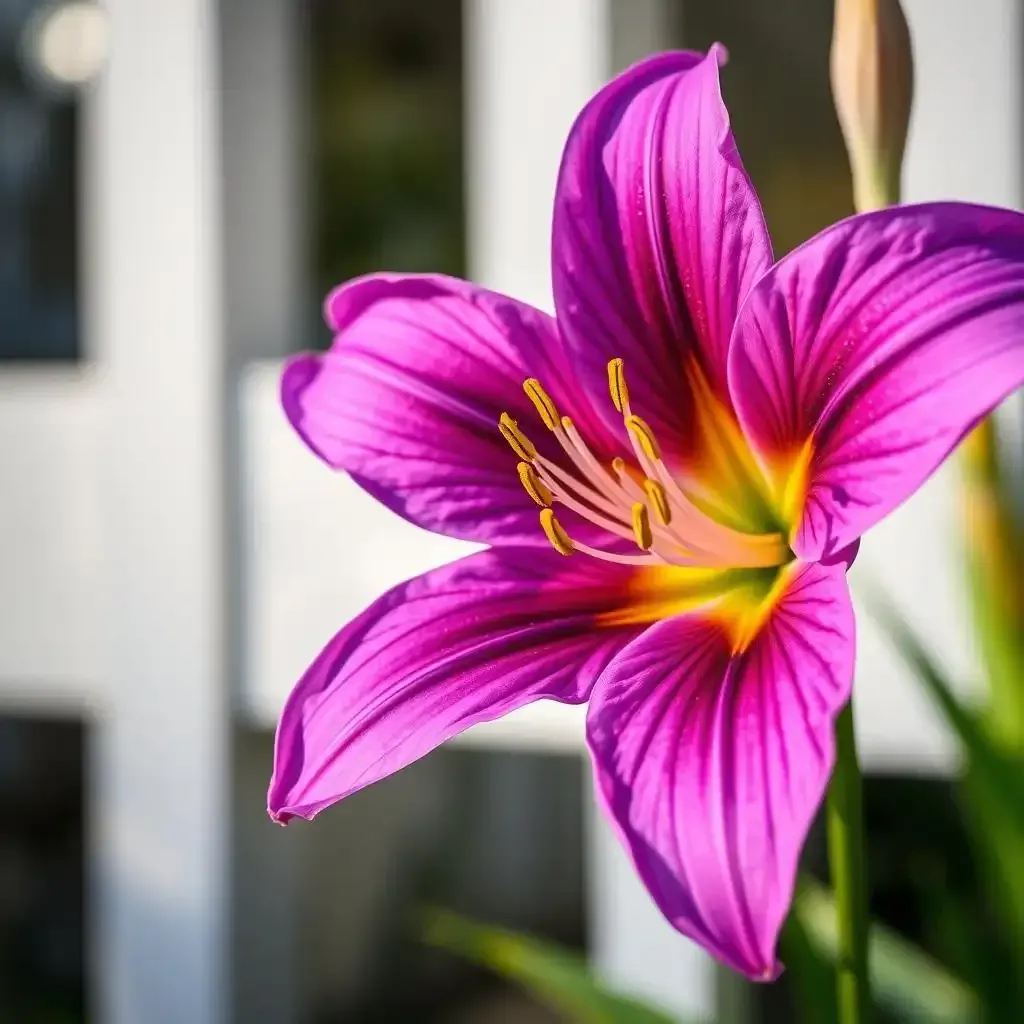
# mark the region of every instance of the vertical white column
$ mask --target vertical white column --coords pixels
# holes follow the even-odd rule
[[[576,114],[608,75],[610,44],[608,0],[466,0],[465,53],[467,223],[470,275],[474,280],[545,309],[551,310],[550,231],[555,181],[563,144]]]
[[[478,281],[550,310],[550,222],[556,173],[565,137],[577,112],[612,72],[664,44],[665,6],[661,0],[641,0],[628,4],[607,0],[472,0],[466,8],[468,234],[471,276]],[[644,890],[610,829],[594,810],[589,775],[584,798],[588,805],[587,847],[593,954],[596,966],[614,984],[680,1013],[709,1015],[713,1010],[714,972],[708,957],[666,925]]]
[[[942,199],[956,199],[1018,207],[1024,198],[1024,94],[1021,90],[1024,10],[1016,0],[977,0],[967,5],[958,0],[902,0],[912,35],[916,76],[914,106],[904,177],[905,200],[909,202]]]
[[[95,594],[108,614],[105,667],[111,700],[97,730],[91,803],[95,821],[96,1019],[104,1024],[218,1024],[229,1019],[226,970],[227,708],[225,681],[225,592],[222,511],[224,401],[223,342],[219,304],[220,232],[215,5],[211,0],[108,0],[114,31],[112,58],[96,97],[89,203],[93,204],[96,348],[106,401],[102,480],[107,544],[104,592]]]

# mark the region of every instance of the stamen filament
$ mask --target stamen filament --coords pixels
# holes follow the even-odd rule
[[[589,470],[588,478],[592,480],[602,492],[614,501],[619,499],[614,480],[591,452],[570,418],[563,415],[561,423],[569,448],[562,440],[563,446],[580,470],[585,472]]]
[[[584,543],[572,540],[558,521],[551,509],[544,509],[540,515],[542,528],[555,549],[561,554],[568,555],[578,551],[600,560],[629,565],[649,565],[662,564],[662,559],[649,555],[625,555],[598,549]]]
[[[624,365],[622,359],[613,359],[608,363],[609,381],[614,377],[620,386],[617,390],[622,400],[622,413],[633,450],[648,479],[657,476],[663,488],[674,497],[684,515],[684,525],[690,529],[672,528],[669,533],[684,547],[704,552],[719,561],[714,532],[701,528],[704,522],[717,526],[689,501],[669,474],[660,457],[660,450],[652,428],[640,417],[633,414],[629,405],[628,390],[625,384]],[[620,476],[625,476],[623,461]],[[690,535],[691,530],[696,530],[696,537]]]
[[[603,510],[611,517],[625,521],[626,517],[620,501],[613,500],[590,486],[588,482],[577,478],[568,473],[556,464],[539,455],[534,464],[540,470],[541,478],[554,490],[560,492],[568,489],[582,499]]]
[[[625,555],[601,550],[573,540],[574,550],[588,555],[597,559],[618,564],[644,566],[664,565],[667,561],[653,554],[637,555]]]
[[[663,524],[657,521],[657,516],[651,524],[656,541],[663,540],[669,543],[686,557],[686,564],[716,566],[721,564],[721,560],[713,551],[695,544],[692,538],[686,536],[674,525]],[[650,498],[646,489],[642,489],[625,471],[623,465],[623,471],[620,475],[623,489],[629,497],[642,503]],[[656,482],[648,480],[645,484]],[[672,561],[676,560],[674,551]]]
[[[671,496],[677,509],[682,515],[679,531],[689,545],[697,545],[712,554],[719,564],[729,564],[735,567],[755,567],[776,565],[784,561],[785,546],[780,535],[753,535],[743,534],[708,517],[689,501],[660,458],[652,459],[644,442],[642,431],[650,432],[650,427],[640,418],[631,416],[627,418],[627,427],[633,419],[634,428],[629,431],[635,455],[649,478],[656,478]],[[637,420],[642,424],[639,432],[634,426]],[[657,451],[656,440],[651,432],[650,437]]]
[[[499,431],[520,459],[517,470],[523,488],[540,508],[540,523],[551,545],[564,556],[579,551],[603,560],[632,565],[667,564],[711,568],[739,568],[782,565],[791,556],[782,534],[747,534],[727,526],[694,502],[666,466],[655,432],[647,422],[632,411],[622,358],[608,362],[608,386],[614,406],[621,413],[636,463],[627,464],[623,458],[615,458],[609,467],[595,456],[568,416],[560,416],[556,405],[539,380],[531,376],[522,386],[546,428],[554,435],[566,457],[556,462],[540,454],[507,411],[499,419]],[[572,540],[551,507],[557,502],[617,539],[634,542],[644,553],[637,556],[615,553]]]
[[[580,502],[566,489],[562,487],[551,477],[541,479],[550,487],[554,500],[580,515],[587,520],[615,535],[627,540],[633,539],[633,535],[630,528],[616,519],[608,517]],[[617,515],[619,510],[612,506],[611,515]]]
[[[658,479],[675,500],[675,506],[684,515],[680,526],[688,540],[693,530],[695,542],[709,544],[721,563],[730,565],[735,568],[769,567],[780,564],[786,560],[786,546],[780,534],[754,535],[741,533],[710,518],[693,505],[671,477],[663,463],[659,462],[652,467]]]

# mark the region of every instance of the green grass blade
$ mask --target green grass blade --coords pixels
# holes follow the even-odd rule
[[[446,911],[434,910],[426,913],[421,934],[427,944],[443,949],[484,967],[520,985],[542,1002],[558,1011],[575,1024],[682,1024],[658,1009],[609,990],[593,976],[582,957],[550,943],[497,928],[479,924]]]

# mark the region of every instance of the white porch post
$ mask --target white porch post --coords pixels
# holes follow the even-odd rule
[[[108,0],[114,31],[112,59],[97,92],[88,199],[93,208],[96,352],[105,389],[102,465],[106,566],[97,600],[106,603],[105,670],[110,702],[99,726],[91,803],[95,812],[97,993],[96,1019],[104,1024],[220,1024],[229,1018],[226,963],[227,701],[225,682],[225,580],[222,518],[224,395],[220,294],[218,80],[213,0]]]
[[[552,307],[549,258],[552,203],[561,150],[575,115],[608,75],[610,46],[608,0],[468,0],[465,6],[465,54],[467,227],[470,276],[478,282],[548,310]]]

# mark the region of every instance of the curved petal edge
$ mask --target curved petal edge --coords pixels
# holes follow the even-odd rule
[[[793,569],[785,592],[745,654],[734,655],[724,629],[697,613],[666,620],[633,641],[612,660],[597,683],[588,714],[588,739],[595,767],[598,795],[647,888],[670,923],[726,964],[758,981],[777,977],[776,943],[792,899],[799,856],[830,779],[834,758],[834,718],[850,697],[854,657],[854,618],[843,563],[828,567],[811,563]]]

